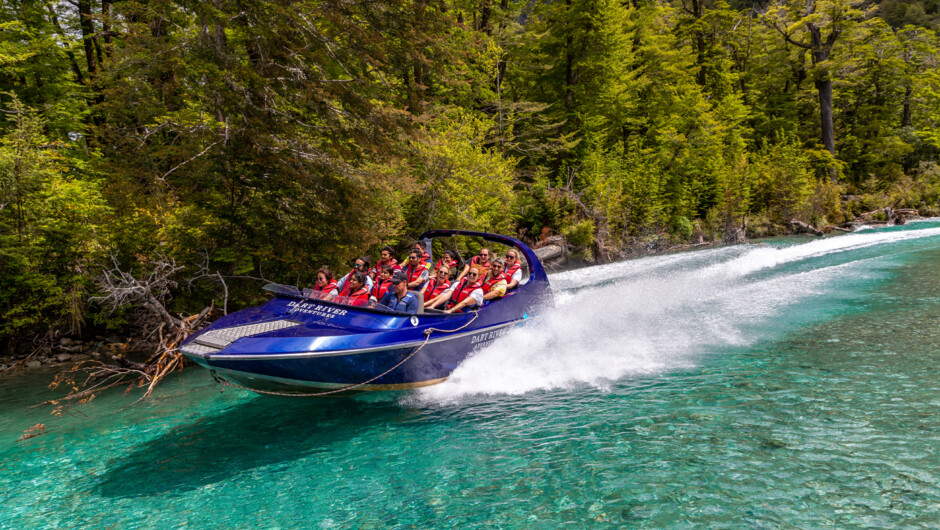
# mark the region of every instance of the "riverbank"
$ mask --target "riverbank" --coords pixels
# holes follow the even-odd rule
[[[112,362],[119,362],[123,359],[147,356],[155,344],[143,338],[137,337],[111,335],[109,336],[95,336],[87,340],[77,338],[63,337],[48,339],[26,351],[10,354],[0,357],[0,376],[6,376],[49,367],[61,367],[68,370],[76,364],[84,361],[93,360]]]
[[[642,238],[634,238],[618,250],[607,249],[595,243],[589,246],[572,244],[562,235],[543,237],[533,248],[548,270],[559,272],[601,264],[671,253],[746,243],[752,240],[805,234],[820,237],[835,233],[841,234],[853,232],[859,228],[899,226],[911,221],[927,219],[940,215],[936,208],[912,209],[895,209],[887,207],[855,215],[852,220],[836,224],[825,224],[817,226],[793,219],[784,224],[763,222],[751,223],[727,232],[707,234],[699,227],[695,226],[689,241],[679,241],[665,231]]]

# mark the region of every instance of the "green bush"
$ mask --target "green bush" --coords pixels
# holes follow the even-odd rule
[[[694,231],[693,223],[687,218],[683,216],[677,216],[670,220],[669,228],[670,232],[673,236],[682,240],[687,241],[691,239]]]
[[[568,243],[576,247],[589,247],[593,246],[595,239],[595,226],[593,221],[589,220],[582,220],[573,225],[566,226],[562,230],[562,234]]]

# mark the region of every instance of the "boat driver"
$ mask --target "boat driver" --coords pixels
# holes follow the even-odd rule
[[[391,280],[391,287],[382,298],[379,303],[395,311],[412,314],[416,314],[420,303],[417,296],[413,293],[409,291],[405,273],[401,269],[393,272]]]

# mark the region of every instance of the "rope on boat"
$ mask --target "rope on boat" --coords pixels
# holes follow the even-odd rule
[[[221,393],[229,386],[267,395],[294,397],[320,397],[352,390],[370,383],[390,373],[405,363],[427,345],[433,332],[444,333],[454,333],[463,330],[475,321],[480,313],[474,311],[473,316],[467,323],[453,330],[446,330],[434,328],[429,328],[424,331],[425,337],[424,342],[412,352],[386,371],[363,382],[323,392],[308,394],[303,394],[284,392],[265,391],[242,386],[222,378],[216,375],[215,371],[210,372],[213,378],[222,385]]]

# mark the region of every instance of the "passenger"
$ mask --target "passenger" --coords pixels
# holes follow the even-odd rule
[[[467,274],[472,266],[476,266],[480,267],[482,275],[485,275],[490,265],[489,259],[490,255],[489,250],[485,247],[480,250],[478,255],[473,257],[470,262],[466,263],[462,272],[460,273],[455,281],[459,281]]]
[[[510,249],[506,254],[504,273],[507,279],[507,291],[515,289],[521,281],[522,277],[521,263],[518,259],[518,254],[516,249]]]
[[[370,262],[368,257],[364,256],[363,257],[357,258],[351,271],[342,277],[337,283],[337,289],[341,292],[344,290],[347,280],[353,272],[359,271],[365,273],[366,289],[371,290],[373,283],[372,279],[368,273],[370,268],[369,267]]]
[[[503,271],[503,260],[496,259],[491,262],[491,266],[488,274],[482,285],[483,295],[483,301],[489,301],[500,298],[505,295],[507,287],[507,279]]]
[[[443,292],[448,289],[450,285],[449,276],[450,269],[446,265],[442,265],[437,270],[434,277],[430,278],[421,291],[425,301],[425,308],[429,304],[430,300],[438,296]]]
[[[316,283],[312,290],[312,293],[308,296],[311,298],[326,300],[330,300],[336,297],[338,293],[337,284],[333,277],[332,273],[328,267],[321,267],[317,272],[317,278]]]
[[[382,299],[382,298],[391,286],[391,279],[394,272],[392,265],[384,265],[379,276],[375,281],[371,291],[370,289],[371,298],[377,301]]]
[[[343,290],[339,292],[338,302],[356,306],[364,306],[368,304],[369,298],[369,291],[365,286],[367,275],[361,271],[356,270],[350,273],[347,280],[346,285]]]
[[[384,246],[380,252],[380,259],[370,273],[373,279],[378,278],[381,274],[383,267],[387,265],[392,267],[393,271],[401,269],[397,261],[393,256],[394,250],[389,246]]]
[[[390,281],[393,287],[388,290],[382,298],[379,303],[393,310],[405,313],[416,314],[419,308],[420,303],[418,297],[413,293],[408,290],[405,272],[400,270],[394,272]]]
[[[408,283],[407,284],[408,290],[420,291],[429,278],[429,271],[421,261],[421,252],[413,249],[409,255],[408,264],[403,270]]]
[[[461,281],[452,283],[450,288],[442,293],[432,301],[428,308],[435,308],[443,304],[447,303],[449,309],[446,310],[447,313],[460,312],[465,308],[480,305],[483,301],[483,297],[482,284],[479,278],[481,270],[479,266],[473,266],[467,274]]]
[[[430,256],[426,251],[426,244],[423,240],[419,240],[414,243],[412,250],[416,250],[420,252],[421,256],[420,262],[430,271],[431,265],[431,260]]]
[[[456,251],[452,250],[446,250],[442,259],[438,261],[435,267],[435,271],[439,269],[443,266],[447,267],[449,271],[455,273],[459,268],[459,260]]]

